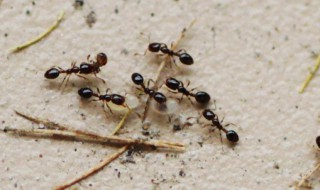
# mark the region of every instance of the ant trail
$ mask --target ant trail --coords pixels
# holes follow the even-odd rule
[[[30,116],[24,114],[20,112],[15,112],[20,116],[24,118],[37,124],[42,124],[49,129],[23,129],[5,128],[4,131],[5,132],[16,134],[23,136],[29,136],[47,138],[55,138],[59,137],[63,139],[69,139],[77,141],[83,141],[101,144],[105,144],[107,143],[119,145],[126,145],[130,144],[135,145],[140,145],[150,147],[169,149],[179,151],[184,151],[184,145],[180,143],[171,142],[158,140],[146,141],[141,139],[137,139],[125,138],[112,135],[110,136],[101,136],[93,133],[70,129],[66,127],[51,121],[40,119]]]
[[[156,73],[154,81],[155,81],[154,87],[157,88],[160,77],[161,74],[163,69],[164,69],[165,65],[170,57],[171,56],[166,55],[165,59],[162,61]],[[185,36],[185,34],[194,24],[196,20],[194,19],[188,26],[181,31],[180,35],[173,45],[172,46],[172,50],[176,49],[180,42]],[[142,123],[144,123],[148,114],[150,105],[150,101],[151,97],[148,97],[147,100],[144,113],[143,114],[142,119]]]
[[[95,174],[101,170],[106,166],[123,154],[124,152],[128,150],[130,146],[128,145],[126,145],[119,149],[118,151],[111,155],[106,157],[98,164],[90,169],[80,176],[70,181],[64,183],[53,189],[56,190],[63,190],[70,187],[79,182]]]

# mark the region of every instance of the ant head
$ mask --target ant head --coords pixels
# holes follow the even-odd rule
[[[154,100],[157,102],[161,104],[165,102],[166,102],[167,98],[161,93],[159,92],[155,92],[153,96]]]
[[[97,54],[97,55],[96,59],[99,66],[103,66],[107,64],[108,59],[106,54],[104,53],[101,53]]]
[[[78,90],[78,94],[83,98],[86,98],[87,99],[92,97],[93,96],[93,92],[90,88],[84,87],[86,88],[82,88]]]
[[[316,139],[317,146],[320,148],[320,137],[319,135]]]
[[[60,73],[60,71],[59,70],[55,68],[52,68],[50,69],[44,74],[45,78],[50,79],[54,79],[58,77]]]
[[[150,43],[148,47],[148,50],[152,52],[159,52],[160,50],[161,44],[156,42],[152,43]]]
[[[179,81],[176,79],[171,77],[167,79],[166,79],[165,83],[167,87],[171,89],[172,90],[176,90],[178,89],[180,85],[180,81]]]
[[[117,94],[112,94],[114,95],[111,95],[112,104],[113,103],[117,105],[123,105],[125,101],[125,97],[122,96]]]
[[[186,65],[192,65],[194,63],[193,59],[189,54],[185,53],[181,53],[179,56],[179,58],[180,62]]]
[[[131,77],[132,81],[137,85],[142,85],[144,81],[144,79],[142,75],[138,73],[133,73]]]
[[[237,133],[234,131],[233,130],[229,130],[228,132],[227,130],[226,136],[229,141],[235,143],[239,141],[239,137]]]
[[[205,109],[202,114],[207,120],[213,120],[215,118],[216,114],[210,110],[209,109]]]
[[[208,93],[201,91],[199,93],[198,91],[195,95],[195,98],[198,103],[201,104],[207,104],[210,100],[210,95]]]

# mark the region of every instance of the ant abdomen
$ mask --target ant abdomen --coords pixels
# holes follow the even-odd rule
[[[201,104],[205,104],[209,102],[210,100],[211,99],[209,94],[205,92],[201,91],[200,91],[196,93],[195,96],[196,101]]]
[[[144,79],[142,75],[138,73],[133,73],[131,77],[132,81],[137,85],[142,85],[144,81]]]
[[[316,139],[317,146],[320,148],[320,137],[319,135]]]
[[[179,56],[179,58],[180,62],[186,65],[192,65],[194,62],[192,57],[187,53],[181,53]]]
[[[237,133],[236,132],[232,130],[228,130],[226,133],[226,138],[231,142],[235,143],[239,141],[239,137]]]
[[[82,88],[78,90],[78,94],[83,98],[89,99],[90,98],[93,96],[93,91],[89,88]]]
[[[50,79],[54,79],[58,77],[60,73],[60,71],[59,70],[55,68],[53,68],[49,69],[49,70],[45,72],[44,76],[46,77],[44,78]]]

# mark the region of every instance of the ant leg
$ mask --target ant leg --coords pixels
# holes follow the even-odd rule
[[[220,142],[221,142],[222,152],[224,152],[223,145],[222,135],[221,134],[221,130],[219,130]]]
[[[66,74],[61,83],[59,87],[59,89],[61,89],[64,83],[64,82],[68,76],[69,75],[71,74]]]
[[[100,92],[99,88],[97,87],[96,87],[99,97],[101,95]]]
[[[106,95],[110,90],[110,88],[107,88],[106,91]]]
[[[107,108],[108,108],[111,113],[112,115],[113,113],[111,109],[107,103],[106,101],[104,104]]]
[[[175,60],[173,56],[169,56],[171,57],[171,61],[176,68],[179,69],[179,66],[177,65]]]
[[[190,80],[187,79],[186,89],[190,84]]]
[[[181,49],[176,52],[178,54],[184,53],[188,52],[184,49]]]
[[[73,68],[76,64],[76,62],[71,62],[71,67]]]
[[[85,77],[78,74],[75,75],[86,80],[90,80],[89,79]]]
[[[57,68],[61,71],[60,72],[65,70],[60,67],[55,67]],[[54,68],[54,67],[53,66],[53,68]]]
[[[70,74],[68,75],[67,76],[65,84],[64,82],[64,87],[62,89],[62,93],[63,91],[66,87],[68,83],[71,76],[71,74]]]
[[[179,104],[182,100],[184,95],[183,93],[180,99],[177,100],[179,100]]]
[[[137,89],[138,93],[135,94],[137,95],[142,95],[144,92],[144,90],[140,88],[136,87],[136,91]],[[140,92],[140,93],[139,94],[139,92]]]
[[[139,56],[137,55],[141,56],[145,56],[147,54],[148,50],[148,47],[143,54],[135,53],[134,52],[134,56]],[[148,39],[148,44],[150,44],[150,38],[151,34],[149,33],[147,37]],[[142,36],[147,36],[142,32],[139,34]]]
[[[156,84],[154,80],[153,79],[149,79],[147,83],[147,87],[148,89],[151,81],[154,85]]]
[[[146,49],[143,54],[138,53],[134,53],[134,56],[145,56],[147,54],[148,50],[149,49]]]
[[[106,83],[105,80],[97,76],[95,72],[94,75],[94,76],[99,79],[105,84]]]
[[[188,100],[190,101],[193,106],[194,104],[190,98],[191,97],[187,96]]]

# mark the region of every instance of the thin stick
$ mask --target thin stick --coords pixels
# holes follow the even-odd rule
[[[129,147],[129,145],[126,145],[113,154],[104,158],[104,160],[97,165],[90,169],[80,176],[70,181],[58,186],[59,187],[54,188],[54,190],[63,190],[89,177],[103,169],[106,166],[116,159],[126,151]]]
[[[154,79],[155,83],[154,85],[156,88],[159,81],[162,71],[164,69],[165,65],[170,57],[167,55],[166,55],[164,60],[161,63],[158,69]],[[192,27],[196,20],[193,20],[188,26],[181,31],[180,35],[173,45],[172,46],[172,50],[176,49],[180,42],[184,37],[187,30],[188,30]],[[150,103],[150,96],[148,96],[146,103],[145,109],[144,112],[142,119],[142,124],[146,119],[147,115],[149,111]]]
[[[33,39],[23,44],[13,48],[9,51],[13,52],[17,52],[30,46],[38,42],[44,38],[48,35],[55,29],[56,29],[62,20],[64,15],[64,11],[62,11],[59,16],[57,20],[54,23],[54,24],[49,27],[45,32]]]
[[[122,138],[114,135],[108,136],[100,136],[93,133],[70,129],[69,128],[53,122],[26,115],[20,112],[16,111],[16,114],[28,120],[38,124],[42,124],[48,128],[46,129],[35,129],[31,130],[23,129],[19,129],[5,128],[5,132],[9,132],[25,136],[48,137],[54,138],[57,137],[66,138],[70,138],[81,141],[87,141],[97,143],[106,143],[127,144],[138,144],[148,146],[155,146],[159,148],[168,148],[180,150],[184,151],[184,145],[180,143],[169,142],[165,141],[145,141],[141,139],[136,139]]]
[[[121,128],[124,124],[124,123],[129,115],[130,115],[131,111],[131,110],[129,107],[128,110],[119,123],[111,134],[112,135],[116,135],[116,134]]]
[[[310,174],[309,174],[301,179],[302,180],[298,183],[297,187],[299,187],[296,189],[303,187],[304,184],[306,180],[310,178],[314,172],[315,173],[320,167],[320,163],[318,164],[317,165]]]
[[[300,90],[299,89],[299,93],[303,93],[305,89],[313,78],[315,74],[318,70],[320,66],[320,54],[317,58],[316,63],[314,66],[313,70],[310,72],[307,78],[304,82]]]
[[[136,139],[126,138],[115,136],[100,136],[91,134],[77,133],[78,132],[64,130],[64,131],[59,130],[43,129],[34,129],[30,130],[26,129],[15,129],[6,127],[3,131],[23,136],[27,136],[47,138],[71,139],[75,141],[88,142],[103,144],[109,143],[113,144],[122,145],[141,145],[151,147],[170,149],[177,151],[184,151],[185,149],[183,144],[171,142],[152,140],[154,141],[147,141],[140,139]]]

